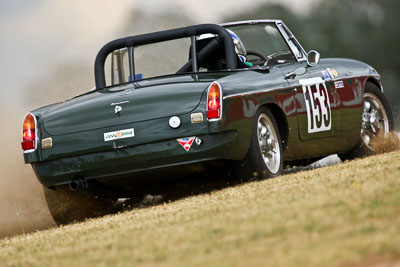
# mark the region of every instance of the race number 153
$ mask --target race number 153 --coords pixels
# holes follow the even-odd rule
[[[311,78],[313,79],[299,80],[302,85],[303,93],[306,105],[308,125],[308,133],[314,133],[318,132],[327,131],[331,129],[331,110],[328,92],[326,86],[325,81],[321,79],[315,78]]]

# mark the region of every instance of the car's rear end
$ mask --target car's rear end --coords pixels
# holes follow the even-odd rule
[[[222,131],[222,90],[220,85],[209,78],[195,79],[190,75],[179,75],[181,76],[161,79],[154,79],[147,82],[110,87],[92,92],[61,103],[42,108],[28,114],[25,118],[22,144],[25,162],[31,164],[40,181],[47,187],[70,183],[80,179],[87,181],[94,179],[106,183],[123,184],[140,182],[144,180],[176,175],[180,172],[187,174],[203,170],[204,166],[215,163],[215,160],[231,158],[235,154],[232,150],[232,144],[236,137],[235,131]]]
[[[233,129],[224,129],[223,98],[223,89],[217,80],[233,73],[228,71],[214,74],[200,71],[198,62],[217,47],[224,47],[226,61],[225,66],[229,69],[235,69],[237,57],[229,34],[222,27],[215,25],[199,25],[178,29],[130,37],[113,41],[102,48],[96,58],[95,67],[96,90],[87,93],[64,102],[40,108],[29,113],[24,119],[22,141],[25,162],[31,164],[39,180],[45,187],[52,188],[68,184],[74,189],[84,187],[92,181],[96,183],[122,185],[133,184],[154,179],[171,178],[180,174],[189,175],[222,161],[240,159],[243,155],[236,150],[234,145],[237,139],[237,132]],[[196,47],[196,36],[210,32],[219,36],[210,44],[198,51]],[[105,83],[107,61],[111,56],[111,83]],[[154,44],[159,45],[148,54],[139,49]],[[168,42],[181,39],[185,42],[175,45]],[[175,52],[165,51],[168,47],[173,48]],[[180,58],[176,57],[178,51],[182,54]],[[156,69],[160,69],[159,73],[153,74]]]

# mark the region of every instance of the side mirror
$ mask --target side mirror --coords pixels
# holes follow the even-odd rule
[[[313,50],[312,50],[308,52],[307,57],[307,65],[311,67],[316,66],[318,63],[319,65],[320,59],[320,55],[317,51]]]

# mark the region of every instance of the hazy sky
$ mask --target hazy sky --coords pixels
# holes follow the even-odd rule
[[[0,99],[8,103],[18,103],[22,92],[38,79],[51,75],[51,71],[64,62],[69,63],[78,59],[92,63],[98,51],[104,43],[120,36],[124,24],[133,10],[144,13],[149,14],[148,19],[164,12],[172,14],[185,14],[193,23],[220,22],[224,16],[231,15],[256,6],[263,2],[277,2],[284,3],[296,10],[302,12],[306,12],[310,3],[319,0],[254,0],[250,1],[228,0],[205,0],[199,1],[177,0],[121,0],[117,1],[101,0],[15,0],[11,1],[0,1],[0,33],[2,41],[0,45],[0,81]]]

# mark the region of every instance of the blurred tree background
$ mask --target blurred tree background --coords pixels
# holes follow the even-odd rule
[[[400,130],[400,105],[396,105],[400,98],[400,57],[397,53],[400,45],[400,36],[399,32],[400,24],[400,4],[398,0],[336,0],[334,1],[319,1],[307,11],[301,5],[297,6],[300,12],[295,9],[289,9],[281,5],[264,4],[256,7],[239,15],[225,18],[224,22],[239,20],[275,18],[283,20],[295,35],[306,50],[314,49],[321,53],[321,57],[344,57],[356,59],[370,64],[380,73],[385,92],[392,106],[397,130]]]

